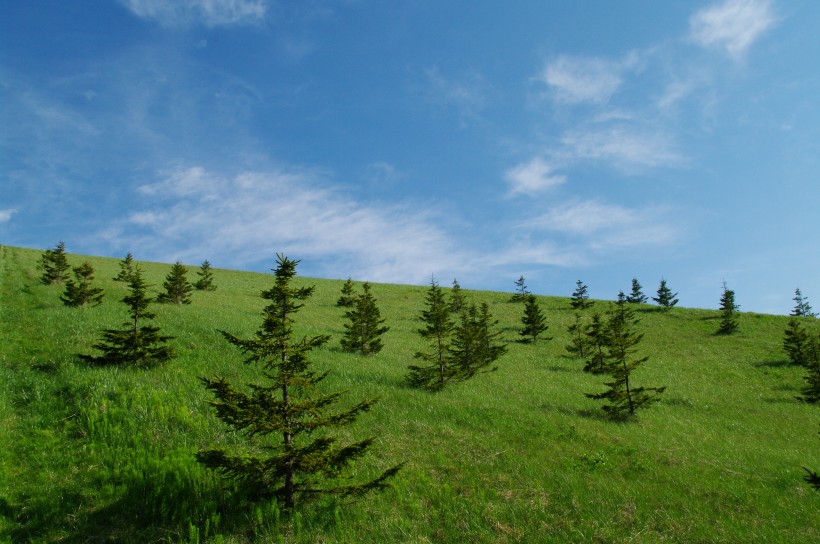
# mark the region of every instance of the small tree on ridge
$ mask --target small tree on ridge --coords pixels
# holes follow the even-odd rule
[[[657,293],[658,297],[651,297],[663,310],[668,310],[675,306],[679,302],[676,297],[677,293],[673,294],[666,284],[666,280],[662,278]]]
[[[94,276],[94,271],[92,266],[88,262],[84,262],[81,266],[74,267],[73,270],[76,281],[69,279],[66,280],[66,288],[64,293],[61,298],[65,305],[72,307],[81,307],[87,304],[93,305],[97,305],[101,304],[103,297],[103,289],[91,286]]]
[[[163,303],[184,304],[190,304],[191,300],[190,295],[192,290],[192,286],[187,279],[187,269],[180,261],[176,261],[169,272],[163,284],[165,292],[158,295],[157,302]]]

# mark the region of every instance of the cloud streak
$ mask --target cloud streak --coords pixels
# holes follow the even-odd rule
[[[523,194],[531,196],[549,189],[550,188],[562,184],[566,181],[566,177],[561,175],[554,175],[552,166],[538,156],[527,163],[520,164],[508,170],[505,174],[505,178],[510,187],[510,195]]]
[[[707,48],[713,47],[725,50],[728,55],[734,58],[742,57],[757,39],[775,23],[775,18],[769,0],[728,0],[722,3],[698,11],[690,19],[690,38],[694,43]]]
[[[562,55],[547,64],[539,78],[550,87],[558,101],[572,104],[583,103],[604,103],[619,90],[623,80],[622,73],[636,64],[637,58],[633,55],[628,55],[623,61],[611,61],[598,58]]]
[[[244,24],[253,24],[261,22],[266,14],[266,4],[264,0],[120,0],[121,3],[135,15],[141,18],[155,21],[164,26],[172,27],[199,24],[209,27],[226,26]]]

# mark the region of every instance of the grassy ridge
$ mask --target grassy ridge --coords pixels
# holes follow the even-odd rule
[[[820,443],[817,439],[818,408],[794,401],[802,384],[802,370],[787,365],[781,347],[784,317],[741,313],[739,335],[716,337],[717,311],[678,309],[665,313],[641,307],[642,354],[651,356],[633,378],[638,385],[668,385],[662,401],[626,425],[605,421],[599,404],[582,394],[604,390],[603,379],[580,372],[583,362],[565,357],[566,329],[573,315],[565,298],[539,297],[554,339],[534,345],[516,344],[523,305],[507,303],[510,294],[466,291],[469,300],[487,302],[511,344],[497,371],[433,394],[408,388],[403,381],[414,352],[424,347],[416,331],[426,288],[375,284],[372,289],[390,329],[382,353],[368,359],[339,350],[344,312],[335,306],[343,281],[297,279],[297,285],[316,285],[316,293],[297,317],[297,330],[306,334],[331,334],[333,341],[313,354],[316,368],[332,370],[324,386],[329,390],[345,390],[348,403],[379,395],[381,402],[346,433],[348,439],[379,435],[373,453],[356,466],[363,476],[404,460],[408,463],[388,491],[357,502],[318,501],[287,517],[271,504],[244,505],[222,489],[223,483],[195,462],[193,455],[200,448],[239,441],[214,418],[198,376],[221,374],[238,383],[255,381],[258,375],[216,331],[249,336],[260,323],[260,290],[270,288],[271,275],[214,269],[216,292],[195,292],[191,306],[152,305],[163,333],[172,335],[180,356],[167,366],[146,370],[89,367],[76,361],[75,353],[89,353],[102,328],[118,327],[125,319],[125,285],[110,280],[119,270],[116,259],[68,255],[73,267],[88,259],[107,295],[102,307],[69,309],[58,300],[62,287],[39,285],[35,266],[41,252],[0,246],[0,445],[0,540],[22,541],[325,542],[807,542],[820,540],[820,496],[803,483],[801,465],[820,468]],[[170,265],[139,263],[156,293]]]

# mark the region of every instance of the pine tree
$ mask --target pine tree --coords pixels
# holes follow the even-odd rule
[[[348,278],[344,284],[341,290],[341,296],[337,301],[336,305],[342,307],[353,307],[356,301],[356,297],[354,289],[354,284],[351,278]]]
[[[626,297],[627,303],[639,304],[643,304],[647,302],[647,298],[642,291],[642,287],[637,279],[633,277],[632,281],[632,285],[631,294]]]
[[[791,363],[795,365],[808,366],[810,353],[810,336],[800,319],[796,317],[792,317],[788,320],[784,335],[783,348],[788,355]]]
[[[463,292],[456,278],[452,283],[452,287],[450,295],[450,312],[459,314],[466,308],[466,304]]]
[[[795,306],[790,315],[794,317],[816,317],[816,315],[813,311],[806,297],[802,295],[801,291],[798,287],[795,292],[795,296],[793,299],[795,302]]]
[[[723,292],[720,303],[720,308],[721,320],[717,334],[722,335],[732,334],[738,330],[738,325],[737,318],[735,314],[739,307],[735,302],[735,294],[733,290],[729,290],[724,281],[723,288]]]
[[[211,266],[208,260],[206,260],[201,264],[200,269],[197,273],[199,278],[193,285],[194,288],[198,290],[211,291],[215,291],[217,286],[213,284],[213,274],[211,270]]]
[[[657,293],[658,297],[651,297],[664,310],[668,310],[675,306],[679,302],[676,297],[677,293],[673,294],[666,284],[666,280],[662,278]]]
[[[585,394],[589,398],[608,401],[602,408],[611,419],[624,419],[633,415],[637,409],[645,407],[658,400],[658,396],[664,391],[666,387],[636,387],[630,382],[631,374],[639,365],[647,361],[649,357],[635,358],[637,351],[636,347],[644,335],[633,332],[633,328],[637,321],[632,310],[627,303],[624,294],[620,292],[616,303],[610,312],[607,324],[607,340],[605,364],[606,371],[612,377],[612,381],[606,383],[610,390],[597,394]]]
[[[524,312],[522,319],[523,329],[519,332],[523,342],[536,342],[541,334],[547,331],[548,327],[546,323],[546,319],[537,303],[536,295],[528,294],[524,299]],[[551,338],[547,338],[549,341]]]
[[[190,295],[192,290],[192,286],[187,279],[187,269],[180,261],[176,261],[169,272],[163,284],[165,292],[160,294],[157,298],[157,302],[163,303],[184,304],[190,304],[191,300]]]
[[[245,453],[216,449],[200,450],[196,456],[200,463],[241,484],[252,498],[276,497],[288,510],[296,506],[296,500],[325,494],[356,495],[386,487],[386,480],[397,473],[401,465],[390,468],[377,477],[364,483],[351,483],[347,474],[354,461],[363,456],[372,445],[374,437],[343,446],[337,444],[337,438],[328,433],[330,429],[354,423],[359,415],[370,410],[378,399],[362,401],[345,410],[334,413],[328,412],[341,397],[340,393],[323,394],[318,391],[317,384],[329,374],[311,370],[310,351],[330,341],[328,336],[305,337],[297,341],[293,332],[294,315],[314,292],[314,287],[295,288],[290,286],[298,262],[278,254],[274,286],[260,295],[271,303],[263,309],[263,322],[252,339],[241,339],[224,331],[220,331],[228,342],[242,350],[247,365],[261,365],[265,384],[251,384],[247,392],[235,388],[222,377],[202,378],[203,385],[217,397],[211,404],[222,421],[247,437],[250,444]]]
[[[515,303],[520,302],[526,302],[527,297],[530,293],[527,288],[523,274],[518,280],[514,282],[516,286],[516,290],[510,299],[509,302]]]
[[[131,252],[128,252],[125,258],[119,262],[120,270],[118,274],[114,279],[116,281],[126,282],[130,282],[133,272],[133,256]]]
[[[45,285],[55,284],[61,284],[67,277],[70,267],[67,260],[64,241],[60,241],[54,249],[48,249],[42,254],[38,267],[43,270],[40,280]]]
[[[455,327],[449,351],[453,375],[453,379],[457,381],[464,381],[471,378],[477,373],[494,371],[498,367],[487,368],[507,351],[506,346],[497,340],[501,333],[493,329],[497,324],[490,314],[489,307],[485,302],[479,308],[474,303],[462,311],[460,323]]]
[[[806,348],[806,354],[804,366],[806,371],[804,378],[806,385],[801,391],[802,395],[799,399],[812,404],[820,402],[820,336],[809,336]]]
[[[605,350],[608,344],[607,329],[607,325],[604,321],[599,313],[595,312],[592,316],[591,321],[584,331],[586,336],[586,343],[588,346],[590,358],[582,369],[586,372],[590,372],[594,374],[604,373],[606,370],[606,363]]]
[[[174,337],[160,335],[158,326],[141,325],[141,321],[154,319],[155,315],[147,310],[151,300],[146,295],[147,286],[143,280],[140,269],[136,267],[133,272],[129,287],[129,293],[122,300],[130,309],[130,320],[124,323],[124,329],[108,329],[103,331],[102,340],[93,346],[96,350],[102,351],[104,355],[98,356],[79,355],[81,359],[93,363],[107,365],[123,365],[148,366],[170,361],[175,354],[171,346],[163,345]]]
[[[66,288],[64,294],[60,297],[66,306],[75,307],[81,307],[87,304],[94,306],[101,304],[103,297],[103,289],[90,286],[94,278],[94,271],[92,266],[88,262],[84,262],[81,266],[72,268],[77,282],[70,279],[66,280]]]
[[[429,364],[426,366],[409,365],[408,382],[412,386],[430,389],[442,389],[451,376],[450,367],[448,359],[448,351],[450,344],[450,337],[453,331],[454,325],[450,317],[450,310],[442,290],[433,278],[426,296],[426,309],[422,311],[420,318],[425,324],[424,328],[418,330],[419,334],[430,343],[432,348],[432,352],[416,352],[414,357]]]
[[[576,312],[574,317],[574,321],[567,327],[567,331],[570,336],[570,343],[565,348],[571,356],[582,359],[585,358],[587,351],[587,340],[585,332],[585,325],[582,317],[580,313]]]
[[[381,318],[375,299],[370,291],[370,284],[366,282],[363,285],[363,293],[357,297],[354,309],[345,313],[350,322],[344,325],[346,331],[344,336],[341,340],[341,345],[344,351],[351,352],[359,351],[364,355],[379,353],[383,346],[380,336],[389,330],[389,327],[381,327],[385,320]]]
[[[573,309],[578,310],[584,310],[593,306],[593,302],[589,300],[588,287],[580,280],[576,280],[576,288],[571,297],[570,304]]]

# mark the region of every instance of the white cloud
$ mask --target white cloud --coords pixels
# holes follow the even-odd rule
[[[547,64],[540,78],[544,82],[552,88],[557,99],[564,102],[573,103],[591,102],[596,103],[606,102],[611,96],[617,92],[622,82],[622,73],[625,69],[634,65],[637,59],[634,55],[628,55],[624,61],[610,61],[597,58],[577,57],[562,55]]]
[[[130,250],[140,257],[170,262],[177,259],[192,262],[206,258],[225,266],[247,267],[271,258],[278,250],[297,258],[311,258],[320,262],[334,262],[327,275],[350,275],[376,281],[423,283],[437,270],[460,270],[476,259],[458,250],[446,234],[434,224],[434,218],[400,206],[368,206],[357,203],[333,190],[318,186],[322,175],[310,170],[276,170],[264,172],[242,172],[229,176],[222,176],[198,166],[174,170],[157,183],[140,187],[139,192],[148,199],[148,208],[133,214],[115,231],[106,234],[110,242]]]
[[[521,164],[510,169],[505,174],[505,178],[510,186],[510,195],[521,194],[532,195],[563,183],[566,181],[566,177],[561,175],[553,175],[553,167],[538,156],[527,163]]]
[[[705,47],[717,47],[723,49],[731,56],[736,58],[742,56],[759,37],[775,23],[775,17],[771,9],[770,0],[728,0],[720,4],[705,8],[695,13],[690,19],[690,38],[699,45]]]
[[[177,26],[198,23],[210,27],[227,25],[257,23],[264,19],[266,12],[266,0],[120,0],[130,11],[139,17],[156,21],[165,26]]]
[[[670,134],[657,130],[625,125],[603,129],[579,130],[565,133],[561,140],[569,159],[579,159],[611,161],[616,167],[629,170],[637,168],[645,168],[677,165],[683,162],[683,158],[677,150],[676,145]]]
[[[11,217],[17,212],[17,209],[16,209],[10,208],[12,209],[8,209],[0,210],[0,223],[2,223],[10,221]]]

